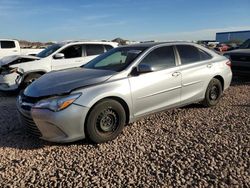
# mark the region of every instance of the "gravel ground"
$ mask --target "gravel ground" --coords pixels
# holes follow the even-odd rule
[[[198,104],[191,105],[187,107],[171,110],[153,115],[147,117],[127,126],[121,135],[115,140],[106,144],[94,145],[84,141],[61,145],[49,143],[34,138],[27,134],[23,128],[18,122],[15,106],[15,96],[0,94],[0,187],[50,187],[54,186],[73,187],[169,187],[185,186],[190,187],[250,187],[250,82],[246,81],[235,82],[225,93],[219,105],[213,108],[204,108]]]

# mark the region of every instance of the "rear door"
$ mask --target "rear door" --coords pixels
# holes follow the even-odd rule
[[[178,105],[180,104],[181,82],[181,76],[179,70],[179,68],[176,64],[175,58],[175,54],[172,46],[163,46],[155,49],[148,54],[139,64],[148,64],[153,67],[155,71],[147,73],[142,74],[137,76],[133,76],[129,77],[130,84],[133,103],[133,109],[135,117],[137,117],[154,111],[158,111],[165,108]]]
[[[213,63],[211,62],[212,56],[203,50],[192,45],[176,45],[177,51],[178,52],[181,64],[180,67],[180,71],[182,75],[182,81],[181,100],[182,104],[183,104],[196,101],[202,99],[204,91],[205,86],[204,83],[213,75],[214,69]]]
[[[7,41],[2,40],[1,42],[0,40],[0,58],[5,56],[14,55],[19,55],[20,51],[19,53],[19,50],[14,41],[9,41],[5,40]]]
[[[65,69],[69,68],[78,67],[82,65],[85,57],[84,56],[83,49],[83,45],[79,44],[75,45],[71,45],[65,48],[58,52],[59,53],[63,53],[64,55],[64,59],[58,59],[52,58],[51,62],[52,70],[58,70]]]

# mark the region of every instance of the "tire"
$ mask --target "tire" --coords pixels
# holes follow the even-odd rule
[[[111,99],[107,99],[98,103],[93,107],[88,116],[87,119],[86,123],[85,128],[87,136],[92,142],[97,143],[101,143],[109,141],[115,139],[122,131],[124,127],[126,120],[126,114],[124,109],[122,105],[117,101]]]
[[[40,73],[32,73],[28,75],[27,75],[24,80],[22,84],[23,89],[24,88],[31,84],[31,83],[43,75],[39,74]]]
[[[218,79],[214,78],[210,81],[210,82],[208,86],[205,94],[205,98],[202,102],[202,104],[206,107],[211,107],[217,105],[217,104],[219,101],[222,95],[222,85],[220,81]]]

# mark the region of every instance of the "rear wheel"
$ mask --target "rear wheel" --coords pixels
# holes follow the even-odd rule
[[[110,99],[106,99],[95,105],[89,114],[87,121],[86,128],[86,132],[91,141],[95,143],[101,143],[109,141],[115,139],[122,131],[124,127],[126,121],[126,116],[125,111],[122,105],[118,102],[114,100]]]
[[[222,93],[222,87],[221,83],[218,79],[214,78],[210,81],[210,82],[208,86],[206,91],[205,98],[202,102],[203,105],[207,107],[215,106],[219,101],[221,97]]]

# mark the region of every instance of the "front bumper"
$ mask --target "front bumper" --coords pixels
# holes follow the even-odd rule
[[[85,137],[84,127],[85,119],[87,115],[89,108],[81,106],[74,104],[71,105],[67,108],[61,111],[57,112],[53,112],[49,110],[45,109],[36,109],[32,108],[28,109],[23,108],[20,104],[17,104],[18,110],[20,114],[21,123],[25,124],[26,127],[34,134],[44,140],[52,142],[64,143],[84,139]]]
[[[3,91],[12,91],[18,89],[19,86],[22,80],[22,76],[19,74],[15,72],[13,73],[2,75],[0,75],[0,90]]]

